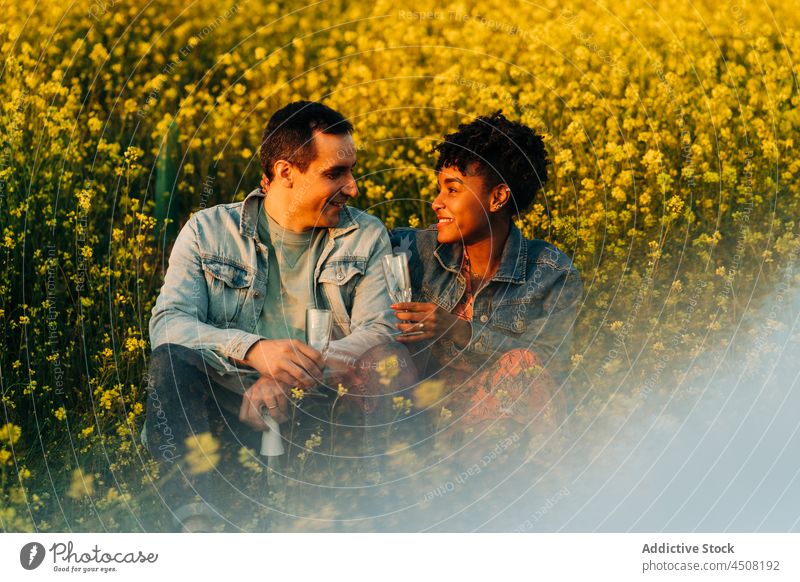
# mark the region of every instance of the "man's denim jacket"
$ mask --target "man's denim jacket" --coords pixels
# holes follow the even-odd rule
[[[265,194],[257,188],[242,202],[218,205],[195,213],[181,230],[172,249],[163,287],[153,309],[149,327],[152,349],[164,343],[174,343],[200,350],[213,368],[222,373],[242,371],[227,358],[244,359],[249,348],[262,337],[254,333],[266,298],[268,271],[268,248],[257,239],[257,224]],[[314,300],[317,307],[332,309],[334,322],[330,352],[354,361],[372,346],[389,341],[395,321],[383,275],[381,257],[391,252],[388,232],[379,220],[359,210],[347,207],[341,210],[339,226],[328,229],[327,239],[314,271]]]
[[[557,382],[563,381],[567,375],[571,348],[571,334],[582,293],[581,279],[568,256],[546,241],[525,239],[519,230],[512,224],[499,267],[489,284],[474,297],[471,340],[465,349],[465,356],[486,366],[508,351],[520,348],[533,351]],[[399,228],[392,231],[391,236],[395,252],[409,251],[411,278],[413,285],[413,301],[434,303],[451,313],[465,292],[466,282],[461,273],[463,245],[438,244],[436,231],[431,229],[421,230]],[[431,350],[423,348],[417,355],[418,367],[423,369],[428,363]]]

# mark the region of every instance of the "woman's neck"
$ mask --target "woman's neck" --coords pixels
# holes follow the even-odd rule
[[[510,232],[511,225],[509,221],[504,221],[500,224],[492,225],[489,237],[483,239],[475,243],[465,245],[469,258],[470,265],[472,272],[478,275],[484,275],[488,273],[493,272],[498,268],[507,238]]]

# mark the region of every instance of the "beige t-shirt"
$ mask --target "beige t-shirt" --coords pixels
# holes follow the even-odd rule
[[[283,228],[268,215],[262,205],[259,215],[258,236],[261,243],[268,247],[269,266],[266,297],[255,333],[267,339],[294,339],[305,341],[305,309],[314,307],[314,270],[322,251],[327,232],[323,227],[298,233]]]

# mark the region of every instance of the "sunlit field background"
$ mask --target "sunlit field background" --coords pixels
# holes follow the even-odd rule
[[[499,110],[543,133],[552,163],[546,189],[519,225],[527,236],[549,240],[572,257],[586,285],[572,348],[571,383],[580,404],[562,433],[530,446],[540,458],[524,471],[497,462],[482,471],[504,485],[458,496],[467,484],[401,445],[392,461],[399,479],[384,497],[381,519],[359,514],[359,490],[327,490],[293,506],[291,490],[305,478],[297,466],[272,491],[253,522],[237,524],[243,529],[348,530],[505,528],[522,530],[662,528],[659,521],[638,520],[671,496],[666,487],[686,465],[652,471],[673,437],[696,443],[733,413],[718,414],[733,393],[757,417],[792,409],[784,391],[766,388],[770,367],[798,348],[790,290],[797,282],[800,159],[795,155],[800,118],[796,57],[800,47],[800,14],[792,4],[749,0],[694,2],[584,1],[411,3],[322,1],[317,3],[103,0],[68,2],[18,0],[2,3],[0,86],[0,413],[0,528],[5,531],[147,531],[167,525],[168,512],[158,498],[157,469],[138,439],[144,416],[149,319],[175,235],[193,211],[241,199],[259,183],[259,135],[272,112],[293,99],[321,100],[348,116],[357,128],[359,197],[353,203],[393,226],[426,226],[435,189],[431,146],[462,122]],[[731,511],[716,521],[677,521],[676,526],[767,527]],[[398,419],[430,406],[430,394],[413,394],[395,404]],[[243,452],[242,461],[256,490],[266,473]],[[694,474],[699,482],[716,483],[713,454]],[[780,501],[796,477],[797,458],[771,499]],[[213,468],[213,442],[207,448],[195,471]],[[774,529],[797,529],[797,516],[785,520],[766,523]],[[612,479],[625,483],[624,494],[603,488]],[[637,517],[620,518],[618,508],[634,506]],[[742,496],[736,512],[761,498]],[[696,494],[690,486],[680,493],[682,503]],[[471,511],[495,503],[478,518]],[[732,471],[722,485],[743,477]]]

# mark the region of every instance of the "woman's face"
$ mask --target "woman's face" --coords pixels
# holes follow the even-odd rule
[[[438,242],[444,244],[462,243],[469,245],[489,238],[491,233],[490,210],[491,189],[487,187],[486,180],[475,171],[477,162],[467,168],[467,175],[463,174],[458,168],[450,166],[441,169],[438,176],[439,193],[432,206],[438,220],[437,224]]]

